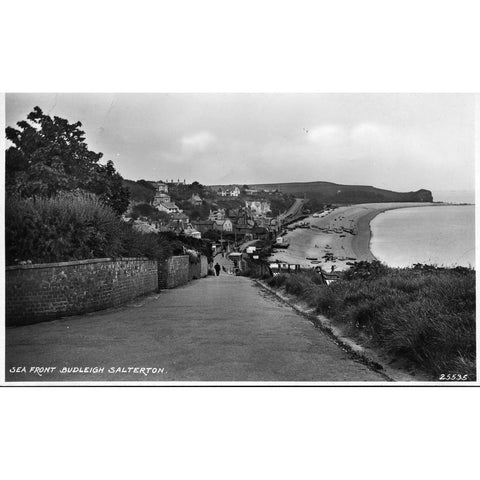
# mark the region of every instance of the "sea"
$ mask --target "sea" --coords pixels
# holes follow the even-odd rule
[[[446,206],[434,206],[403,208],[384,212],[375,217],[370,224],[372,234],[370,248],[374,256],[379,260],[393,267],[407,267],[417,263],[429,264],[448,267],[462,266],[475,268],[475,205],[448,205]]]

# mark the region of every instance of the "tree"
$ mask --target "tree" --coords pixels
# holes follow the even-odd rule
[[[160,211],[156,208],[151,205],[143,203],[144,204],[137,204],[133,206],[131,216],[133,218],[137,218],[141,216],[150,219],[148,220],[166,222],[170,221],[170,216],[165,212]]]
[[[18,129],[6,127],[6,137],[13,145],[6,150],[6,191],[10,194],[14,193],[26,198],[36,196],[45,196],[50,197],[60,192],[80,190],[97,194],[101,200],[118,214],[122,213],[128,208],[129,196],[128,188],[123,187],[123,179],[114,167],[113,162],[108,161],[106,165],[98,163],[104,154],[90,151],[85,141],[85,133],[79,128],[83,125],[79,122],[71,124],[66,119],[45,115],[39,107],[35,107],[32,112],[28,114],[27,119],[17,123]]]

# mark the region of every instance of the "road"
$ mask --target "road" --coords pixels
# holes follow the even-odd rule
[[[280,219],[283,221],[292,219],[300,214],[303,206],[306,202],[305,199],[300,198],[296,198],[293,204],[292,205],[285,213],[280,215]]]
[[[221,275],[191,282],[182,287],[146,297],[121,308],[26,326],[6,329],[6,381],[384,381],[383,377],[356,361],[306,319],[262,289],[250,278]],[[97,371],[61,373],[63,367],[74,369],[99,367]],[[35,367],[57,367],[51,372],[34,371]],[[14,366],[19,373],[9,373]]]

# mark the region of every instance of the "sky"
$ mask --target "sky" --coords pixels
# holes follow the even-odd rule
[[[81,121],[89,148],[105,155],[102,161],[112,160],[123,178],[157,180],[184,179],[188,182],[197,181],[204,184],[236,184],[315,181],[369,185],[399,191],[413,191],[424,188],[434,191],[455,190],[474,191],[474,155],[475,97],[471,94],[214,94],[67,94],[22,94],[6,94],[6,125],[13,126],[37,105],[48,115],[66,118],[72,122]]]

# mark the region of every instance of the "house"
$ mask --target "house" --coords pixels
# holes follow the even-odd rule
[[[171,219],[168,225],[169,229],[177,234],[184,233],[185,229],[187,229],[189,225],[189,220],[188,216],[183,213],[175,213],[171,215]]]
[[[265,189],[264,188],[263,193],[270,194],[275,194],[279,192],[278,189]]]
[[[216,223],[212,220],[198,220],[192,222],[192,226],[200,232],[203,233],[214,229],[214,224]]]
[[[264,216],[256,216],[255,219],[255,223],[258,225],[256,226],[268,228],[271,226],[272,219],[270,217]]]
[[[178,222],[186,224],[189,223],[189,217],[185,214],[181,212],[177,213],[178,212],[171,214],[171,221],[174,222]]]
[[[266,201],[245,201],[245,206],[249,209],[254,213],[262,215],[266,215],[267,213],[271,212],[271,206],[270,202]]]
[[[192,195],[190,199],[190,203],[195,206],[201,206],[203,202],[200,196],[196,194],[192,194]]]
[[[216,220],[214,221],[213,222],[213,229],[219,231],[223,231],[223,228],[224,220]]]
[[[226,214],[225,209],[219,209],[214,211],[210,210],[210,211],[208,219],[213,221],[217,220],[221,220],[225,219]]]
[[[217,195],[222,196],[238,197],[240,195],[241,191],[239,187],[238,186],[234,186],[234,187],[228,189],[218,188],[217,191]]]
[[[213,223],[213,229],[218,231],[229,232],[233,232],[234,227],[233,224],[232,220],[231,220],[227,218],[226,219],[220,220],[215,220]]]
[[[165,203],[169,203],[171,202],[171,198],[168,194],[163,192],[164,191],[157,191],[155,194],[153,202],[153,206],[158,207],[160,204]]]
[[[166,203],[161,203],[156,206],[158,210],[163,211],[169,214],[180,213],[180,210],[176,204],[172,202],[164,202]]]
[[[134,229],[143,233],[155,233],[159,232],[159,230],[156,225],[155,225],[150,222],[142,220],[135,220],[133,224]]]
[[[162,193],[168,193],[168,185],[165,183],[161,181],[157,182],[156,183],[157,192]]]
[[[183,233],[187,236],[194,238],[200,239],[201,237],[201,232],[192,227],[192,225],[188,224],[186,229],[184,229]]]
[[[223,231],[226,232],[232,232],[233,230],[233,223],[229,218],[225,218],[223,221]]]
[[[176,180],[178,181],[174,181],[174,179],[171,179],[171,181],[167,183],[172,186],[186,185],[186,181],[184,178],[183,182],[178,179]]]
[[[253,229],[253,232],[254,238],[265,240],[269,238],[269,232],[267,228],[255,226]]]

